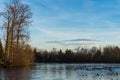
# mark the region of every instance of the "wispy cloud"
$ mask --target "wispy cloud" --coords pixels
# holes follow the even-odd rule
[[[67,43],[56,41],[49,41],[45,43],[53,44],[51,45],[56,44],[64,46],[69,46],[76,45],[74,46],[79,45],[77,46],[86,45],[92,45],[96,43],[79,43],[81,42],[75,43]]]
[[[87,41],[98,42],[98,40],[92,39],[72,39],[70,40],[64,40],[66,41],[70,41],[74,42],[79,41],[83,42]]]
[[[69,43],[66,45],[70,46],[68,45],[79,45],[77,46],[84,45],[92,45],[96,43]]]
[[[57,41],[46,41],[46,43],[53,44],[57,44],[65,46],[76,45],[87,45],[96,44],[93,42],[98,42],[98,40],[88,39],[69,39],[71,40],[67,40]],[[76,42],[77,42],[77,43],[76,44]]]

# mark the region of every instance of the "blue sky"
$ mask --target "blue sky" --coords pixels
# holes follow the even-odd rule
[[[72,49],[78,47],[82,45],[89,46],[94,46],[116,45],[120,45],[120,0],[22,0],[22,2],[29,5],[33,14],[33,19],[32,17],[33,22],[31,26],[30,27],[31,36],[30,43],[33,46],[38,48],[50,50],[55,47],[55,48],[62,49],[70,48]],[[10,0],[0,0],[0,10],[1,12],[3,8],[3,4],[7,3]],[[84,39],[84,41],[82,40],[80,39]]]

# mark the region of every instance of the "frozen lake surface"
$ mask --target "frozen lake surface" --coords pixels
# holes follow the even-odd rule
[[[57,64],[57,63],[52,64],[36,63],[38,64],[34,64],[29,68],[22,68],[10,69],[4,70],[6,69],[0,69],[0,80],[120,80],[120,64]]]

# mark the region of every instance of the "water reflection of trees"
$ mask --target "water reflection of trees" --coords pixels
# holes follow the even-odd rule
[[[3,70],[3,74],[5,74],[1,76],[1,79],[4,80],[30,80],[31,78],[31,73],[32,75],[31,70],[32,69],[26,68],[22,69],[24,68],[19,69],[21,68],[17,68],[15,69],[9,69]]]
[[[120,69],[115,67],[120,65],[116,64],[116,65],[111,64],[113,65],[108,64],[110,65],[103,64],[105,65],[101,64],[103,65],[98,64],[94,65],[96,64],[41,64],[39,65],[35,65],[30,68],[18,68],[14,69],[0,70],[0,80],[113,80],[111,79],[115,80],[119,80],[120,78],[120,73],[117,71],[115,71]],[[106,68],[101,68],[102,66],[110,68],[108,67],[112,66],[112,68],[113,66],[112,71],[111,71]],[[81,68],[82,66],[82,70]],[[100,67],[100,71],[99,69]]]

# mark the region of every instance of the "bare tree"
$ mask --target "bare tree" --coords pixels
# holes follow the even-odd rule
[[[31,22],[32,14],[30,10],[29,6],[22,3],[18,0],[12,0],[11,3],[7,4],[6,7],[6,8],[2,14],[2,15],[4,19],[4,25],[3,25],[5,29],[6,38],[5,39],[5,62],[7,65],[12,62],[13,62],[15,55],[15,53],[17,54],[18,50],[19,43],[21,46],[21,43],[25,43],[28,41],[24,41],[29,39],[28,28],[28,27]],[[16,48],[15,50],[17,51],[15,52],[13,52],[13,51],[14,48]],[[14,47],[15,46],[17,47]]]

